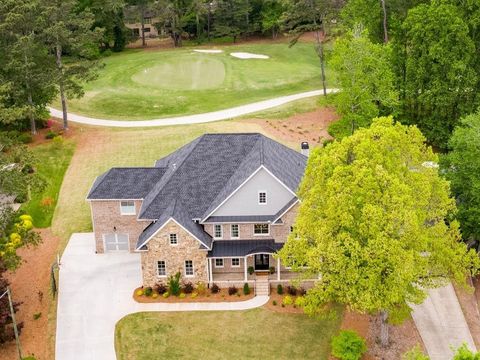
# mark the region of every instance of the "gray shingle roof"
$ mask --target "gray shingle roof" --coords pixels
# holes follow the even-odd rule
[[[100,176],[96,179],[87,197],[88,200],[103,199],[142,199],[148,194],[155,184],[159,182],[167,169],[161,168],[131,167],[133,168],[113,168]]]
[[[208,252],[208,257],[234,257],[236,256],[241,257],[257,253],[275,253],[283,247],[283,243],[277,243],[272,239],[256,239],[254,240],[218,240],[214,242],[212,250]]]
[[[211,216],[206,219],[203,223],[225,223],[246,222],[271,222],[277,218],[273,215],[254,215],[248,216]]]

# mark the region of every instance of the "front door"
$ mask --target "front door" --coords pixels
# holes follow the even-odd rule
[[[255,257],[255,270],[269,270],[269,255],[267,254],[256,254]]]

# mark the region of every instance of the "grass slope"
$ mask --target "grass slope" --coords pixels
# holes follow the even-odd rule
[[[70,141],[66,141],[61,147],[51,142],[36,146],[31,149],[37,160],[36,164],[36,168],[41,177],[46,181],[46,187],[40,192],[33,194],[29,202],[22,206],[22,209],[33,217],[35,227],[44,228],[51,226],[52,219],[57,202],[60,189],[64,176],[74,152],[75,144]],[[47,206],[42,206],[42,199],[52,199],[51,205]]]
[[[257,44],[220,47],[225,52],[218,54],[209,54],[195,53],[192,48],[157,51],[132,50],[113,55],[104,59],[105,66],[100,72],[98,79],[87,84],[84,98],[69,101],[69,110],[75,113],[96,117],[129,120],[148,119],[213,111],[285,95],[321,88],[319,61],[312,44],[306,43],[299,43],[290,49],[287,44]],[[252,59],[244,60],[231,57],[229,52],[242,51],[268,55],[271,59]],[[331,78],[327,68],[327,79]]]
[[[309,359],[327,359],[330,351],[330,339],[337,331],[341,317],[329,320],[318,320],[302,314],[294,314],[278,313],[261,308],[245,311],[164,313],[138,313],[129,315],[116,323],[115,344],[118,360],[144,360],[157,358],[168,359]]]

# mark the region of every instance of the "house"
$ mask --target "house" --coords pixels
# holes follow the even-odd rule
[[[282,282],[292,278],[292,274],[272,255],[282,247],[291,231],[299,202],[296,191],[303,176],[307,160],[306,154],[295,151],[258,133],[238,134],[205,134],[165,157],[157,161],[153,167],[113,168],[96,179],[87,197],[90,203],[97,253],[125,251],[141,253],[143,285],[148,287],[165,280],[179,271],[184,281],[214,283],[223,286],[234,283],[239,284],[253,280],[255,276],[248,271],[251,266],[256,273],[265,271],[271,282]],[[308,143],[302,143],[302,152],[308,152]]]

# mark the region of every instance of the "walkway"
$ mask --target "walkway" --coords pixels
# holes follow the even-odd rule
[[[200,114],[181,116],[177,117],[147,120],[122,120],[110,120],[91,118],[70,113],[68,115],[68,119],[73,122],[90,125],[110,127],[125,127],[129,128],[140,127],[150,127],[176,125],[194,124],[211,122],[229,119],[269,109],[294,101],[306,98],[323,95],[323,90],[316,90],[262,101],[218,111]],[[49,108],[51,116],[58,118],[62,118],[62,111],[53,108]],[[334,93],[338,89],[327,89],[327,93]]]
[[[262,297],[258,296],[250,300],[240,302],[208,303],[199,303],[139,304],[132,299],[132,292],[141,282],[140,254],[134,253],[104,254],[95,254],[93,233],[73,234],[61,259],[57,316],[56,343],[56,359],[63,360],[116,360],[114,345],[115,324],[122,318],[131,313],[146,311],[198,311],[227,310],[246,310],[264,305],[268,300],[267,296]]]
[[[428,291],[429,297],[420,305],[414,305],[412,316],[424,343],[431,360],[450,360],[453,354],[451,347],[458,348],[463,342],[467,343],[470,349],[475,350],[475,345],[457,297],[452,285],[448,285],[437,289],[432,289]]]

